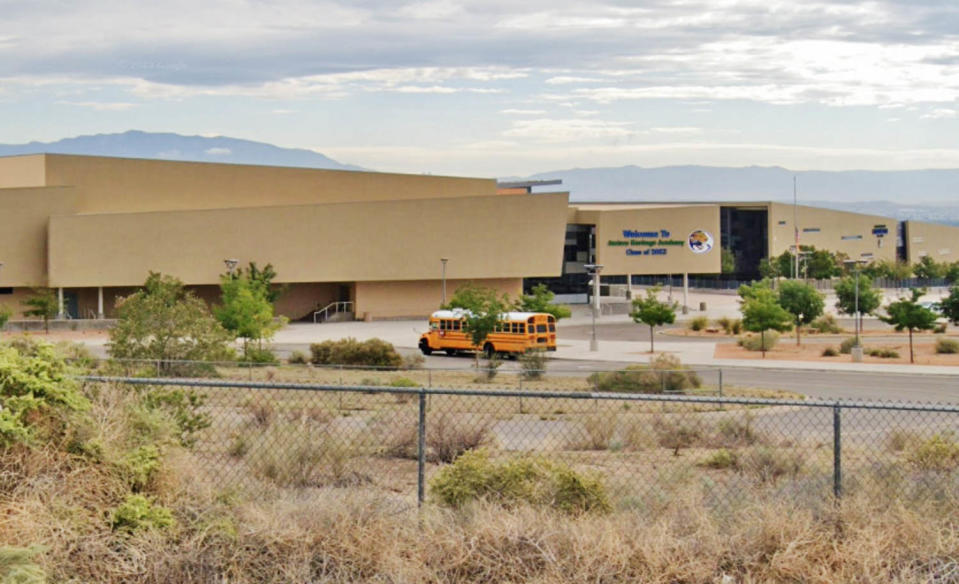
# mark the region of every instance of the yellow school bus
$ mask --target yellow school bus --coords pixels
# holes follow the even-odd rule
[[[489,334],[482,347],[473,346],[468,330],[466,318],[471,313],[462,309],[434,311],[429,320],[429,331],[421,335],[418,346],[424,355],[429,355],[434,351],[444,351],[449,355],[454,355],[460,352],[481,350],[489,356],[498,353],[513,357],[531,350],[556,351],[556,320],[553,315],[545,313],[519,312],[508,312],[501,315],[495,330]]]

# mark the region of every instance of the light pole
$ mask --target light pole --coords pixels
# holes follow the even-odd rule
[[[236,268],[238,264],[239,260],[234,258],[224,259],[224,263],[228,271],[228,276],[232,277]]]
[[[593,287],[593,299],[591,312],[592,314],[592,332],[590,344],[590,351],[594,352],[598,351],[598,343],[596,335],[596,320],[600,305],[600,275],[603,265],[595,264],[587,264],[583,266],[592,277],[590,283]]]
[[[445,307],[447,300],[446,274],[448,258],[442,257],[440,260],[442,264],[442,303]]]
[[[855,280],[854,311],[855,343],[852,354],[853,360],[859,363],[862,359],[862,349],[860,341],[861,321],[861,317],[859,309],[859,298],[860,264],[866,262],[860,259],[858,260],[845,260],[843,264],[854,264],[855,268],[854,276]]]

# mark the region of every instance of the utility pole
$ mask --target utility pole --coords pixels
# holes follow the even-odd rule
[[[800,242],[798,219],[797,177],[794,175],[793,179],[794,187],[794,206],[793,210],[794,230],[794,251],[793,274],[793,279],[798,279],[799,263],[799,240]]]

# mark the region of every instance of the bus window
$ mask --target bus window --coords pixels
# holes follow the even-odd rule
[[[439,327],[439,322],[435,321],[433,322],[431,322],[430,325],[431,330],[437,330]]]
[[[549,332],[555,332],[555,324],[551,322],[549,324]]]
[[[544,324],[539,324],[535,327],[538,333],[543,333],[547,332],[547,326]]]
[[[453,329],[458,331],[461,330],[462,321],[457,321],[459,320],[453,322],[454,326]]]

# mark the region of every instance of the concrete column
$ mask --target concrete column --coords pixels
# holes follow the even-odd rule
[[[65,319],[64,289],[62,287],[58,287],[58,310],[57,319]]]
[[[689,310],[688,301],[688,294],[689,286],[688,273],[683,273],[683,303],[682,310],[683,314],[687,314]]]
[[[626,290],[627,300],[631,300],[633,298],[632,281],[632,274],[627,274],[627,286]]]
[[[103,288],[101,285],[98,289],[98,298],[97,319],[104,319],[104,305]]]

